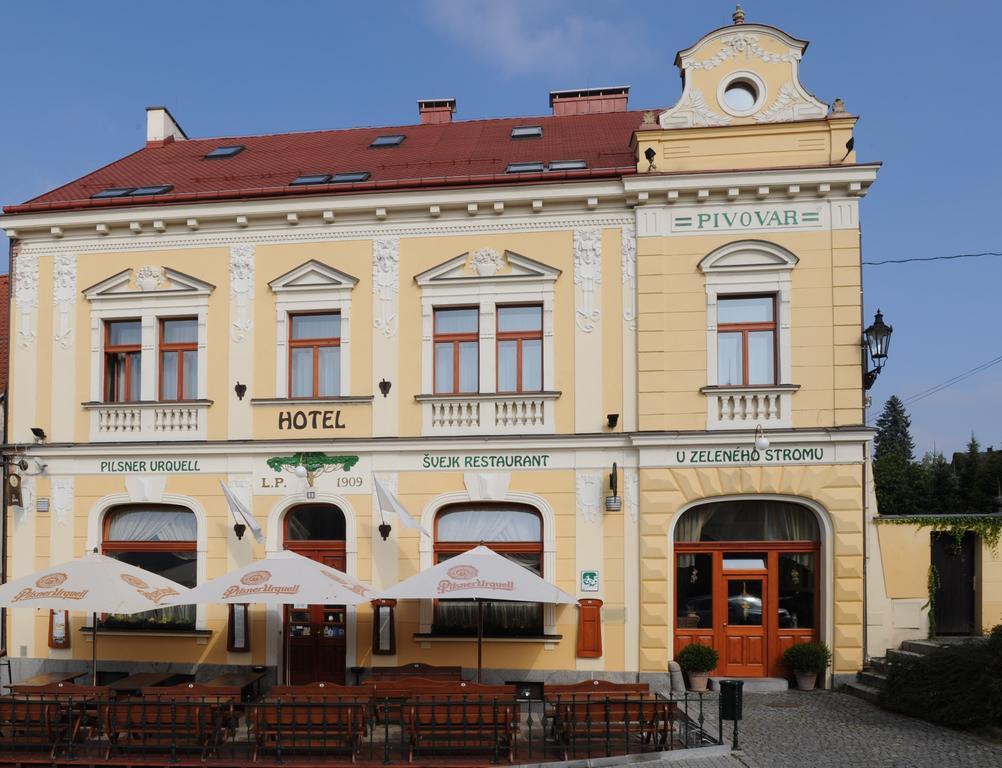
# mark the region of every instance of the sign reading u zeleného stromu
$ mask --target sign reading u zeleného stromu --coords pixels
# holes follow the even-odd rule
[[[833,447],[819,444],[768,447],[760,450],[753,446],[745,445],[691,447],[672,449],[668,451],[668,465],[676,467],[720,466],[806,464],[819,464],[832,462],[834,455]]]

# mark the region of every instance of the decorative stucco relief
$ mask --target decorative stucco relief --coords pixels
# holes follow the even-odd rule
[[[601,471],[593,470],[576,470],[576,501],[578,509],[585,522],[594,523],[599,521],[602,501],[601,497],[604,475]]]
[[[387,338],[395,336],[397,328],[396,299],[399,288],[399,238],[383,238],[373,239],[373,292],[376,302],[374,310],[374,327]]]
[[[231,338],[236,343],[242,343],[248,336],[253,324],[250,306],[253,297],[254,283],[254,260],[255,246],[251,243],[240,243],[230,246],[230,284],[232,305],[231,318]]]
[[[54,303],[58,311],[58,319],[54,333],[54,339],[62,349],[70,348],[73,333],[71,307],[76,304],[77,284],[77,258],[75,253],[61,253],[54,256],[53,293]]]
[[[661,114],[659,120],[661,127],[666,128],[678,128],[716,126],[722,126],[730,124],[732,117],[715,112],[708,106],[702,93],[698,88],[692,88],[687,90],[675,106]]]
[[[637,275],[636,252],[636,229],[633,224],[623,225],[621,232],[621,258],[622,282],[624,287],[623,306],[623,317],[630,330],[636,330],[636,295]]]
[[[776,99],[770,107],[762,111],[755,116],[756,122],[761,123],[784,122],[815,118],[823,118],[826,114],[826,109],[818,102],[813,102],[803,97],[789,80],[782,86]]]
[[[682,63],[682,69],[705,70],[710,70],[732,59],[736,59],[743,55],[747,58],[757,58],[767,63],[786,63],[801,60],[801,52],[791,49],[782,54],[772,53],[765,50],[758,44],[759,36],[744,32],[738,32],[721,39],[722,47],[713,57],[699,61],[689,60]]]
[[[589,334],[596,326],[600,319],[601,310],[597,307],[596,291],[602,280],[601,269],[601,230],[596,227],[575,229],[573,236],[574,262],[574,283],[578,288],[576,298],[576,321],[579,328]]]
[[[504,258],[495,250],[491,248],[483,248],[476,251],[471,260],[472,267],[480,277],[488,277],[493,276],[503,269],[505,266]]]
[[[62,525],[67,523],[72,518],[74,497],[74,477],[59,477],[53,479],[51,491],[52,495],[51,504],[56,523]]]
[[[151,291],[159,289],[164,284],[164,277],[162,268],[151,265],[144,265],[137,270],[135,276],[136,285],[142,292]]]
[[[34,253],[24,253],[16,254],[14,281],[14,300],[21,318],[18,334],[18,345],[27,350],[35,340],[35,334],[33,324],[35,311],[38,304],[38,286],[39,256]]]

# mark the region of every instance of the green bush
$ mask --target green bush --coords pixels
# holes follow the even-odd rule
[[[808,642],[793,645],[784,652],[782,659],[784,665],[793,672],[805,674],[814,673],[823,674],[831,661],[831,652],[823,642]]]
[[[887,709],[947,726],[962,728],[977,728],[991,725],[1002,726],[1002,627],[995,627],[985,640],[941,648],[927,655],[891,664],[888,671],[886,688],[880,701]]]
[[[677,660],[681,668],[686,672],[707,673],[715,669],[719,660],[719,654],[713,647],[696,643],[690,643],[678,655]]]

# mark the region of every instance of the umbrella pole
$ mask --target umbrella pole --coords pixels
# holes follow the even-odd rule
[[[477,680],[478,684],[482,682],[482,654],[483,632],[483,601],[477,598],[478,614],[478,625],[477,648]]]
[[[96,677],[96,657],[97,635],[97,629],[96,612],[92,612],[92,685],[97,686]]]

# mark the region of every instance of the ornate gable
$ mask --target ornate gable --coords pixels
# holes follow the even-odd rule
[[[138,296],[207,296],[214,290],[215,286],[169,267],[159,267],[151,265],[145,265],[135,269],[126,269],[84,290],[83,295],[90,301],[126,298],[134,298]]]
[[[415,276],[415,280],[419,286],[478,282],[491,279],[502,280],[506,282],[524,282],[555,281],[560,274],[560,270],[516,253],[507,250],[502,253],[490,248],[483,248],[471,253],[467,252],[452,258],[441,264]]]
[[[284,274],[269,283],[269,287],[276,293],[285,292],[301,292],[331,290],[350,290],[358,283],[358,279],[341,271],[315,260],[310,260]]]

